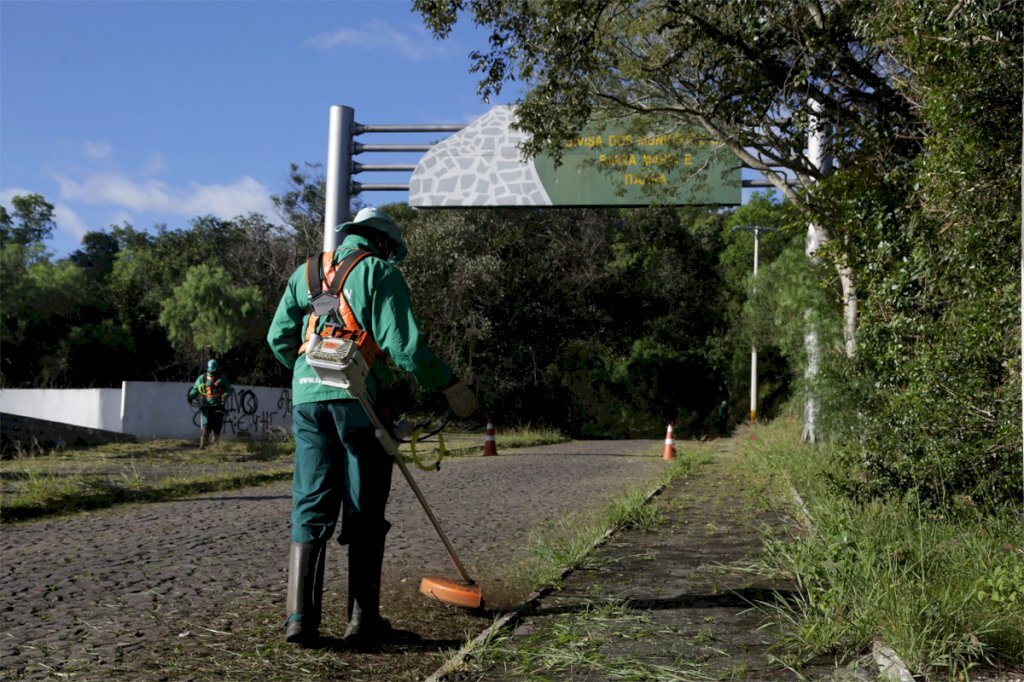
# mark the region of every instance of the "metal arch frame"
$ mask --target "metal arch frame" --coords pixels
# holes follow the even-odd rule
[[[348,218],[352,197],[366,191],[408,191],[410,183],[362,183],[354,181],[353,176],[368,172],[414,172],[416,164],[395,164],[359,163],[354,160],[355,156],[364,152],[377,153],[390,153],[425,152],[431,149],[432,144],[365,144],[355,141],[356,136],[366,133],[455,133],[465,128],[466,124],[374,124],[364,125],[356,122],[354,108],[342,105],[332,105],[329,114],[329,122],[323,251],[332,251],[338,247],[338,233],[333,229]],[[768,180],[741,180],[742,188],[770,188],[774,187]]]

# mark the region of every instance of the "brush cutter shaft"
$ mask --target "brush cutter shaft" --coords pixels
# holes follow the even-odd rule
[[[395,460],[426,514],[444,545],[463,580],[469,584],[474,584],[458,557],[454,549],[440,525],[414,479],[406,464],[400,457],[396,456]]]
[[[306,353],[306,360],[324,384],[346,389],[362,406],[376,430],[376,437],[387,453],[393,457],[439,536],[464,581],[470,584],[474,584],[457,556],[453,547],[441,527],[398,451],[398,445],[388,429],[383,426],[367,395],[366,388],[366,378],[369,374],[369,367],[364,356],[352,340],[343,338],[322,338],[318,336],[311,336]]]
[[[463,580],[470,584],[474,584],[457,555],[454,548],[438,522],[422,492],[399,453],[397,444],[381,423],[376,413],[364,395],[358,395],[357,398],[369,417],[375,428],[378,439],[387,452],[394,457],[395,461],[445,547]]]

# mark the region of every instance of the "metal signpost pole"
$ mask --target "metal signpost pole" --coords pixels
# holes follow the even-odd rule
[[[334,229],[340,224],[348,219],[350,197],[352,137],[354,122],[354,110],[350,107],[335,105],[330,107],[329,124],[328,156],[327,161],[323,250],[332,252],[338,247],[338,234]]]

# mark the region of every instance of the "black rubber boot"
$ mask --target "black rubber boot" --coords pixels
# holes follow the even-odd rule
[[[200,451],[206,447],[209,436],[209,429],[203,428],[201,431],[201,436],[199,446]]]
[[[322,595],[326,554],[326,542],[306,543],[292,542],[290,548],[288,588],[286,610],[288,614],[285,635],[286,641],[306,645],[312,644],[318,639],[321,616]]]
[[[343,637],[345,641],[362,644],[371,644],[386,640],[392,632],[391,624],[379,614],[381,576],[387,524],[385,530],[373,537],[355,537],[349,545],[349,594],[348,601],[349,621]]]

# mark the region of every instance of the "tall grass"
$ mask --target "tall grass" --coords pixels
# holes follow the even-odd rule
[[[889,645],[916,674],[958,677],[979,664],[1015,668],[1024,667],[1024,525],[1018,509],[986,516],[966,508],[953,515],[932,513],[912,496],[860,503],[834,495],[825,483],[824,474],[838,475],[834,446],[807,446],[799,444],[799,427],[793,420],[781,420],[757,430],[757,439],[744,444],[746,458],[772,485],[776,499],[783,500],[807,516],[803,529],[769,539],[767,561],[779,572],[794,577],[800,588],[797,600],[766,607],[775,620],[785,625],[790,652],[805,660],[819,653],[838,651],[853,655],[866,651],[878,639]]]

